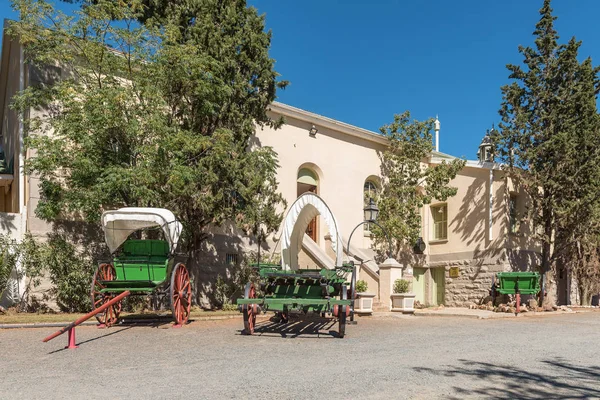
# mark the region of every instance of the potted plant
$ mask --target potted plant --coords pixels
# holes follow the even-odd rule
[[[406,313],[414,313],[414,304],[415,294],[409,292],[410,284],[409,280],[402,279],[398,279],[394,281],[393,290],[393,294],[391,294],[392,306],[392,311],[396,311]]]
[[[372,308],[375,295],[371,293],[367,293],[368,285],[366,281],[362,280],[358,280],[356,283],[356,290],[357,294],[355,302],[355,309],[354,311],[358,314],[370,314],[373,312]]]

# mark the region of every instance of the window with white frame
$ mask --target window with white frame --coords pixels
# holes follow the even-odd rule
[[[433,222],[431,238],[433,240],[445,240],[448,238],[447,225],[447,204],[439,204],[430,207]]]

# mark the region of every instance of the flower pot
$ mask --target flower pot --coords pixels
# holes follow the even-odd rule
[[[390,296],[391,297],[392,307],[391,311],[397,312],[410,313],[414,313],[414,307],[415,293],[395,293]]]
[[[360,314],[372,314],[373,310],[372,310],[375,294],[367,293],[357,293],[357,297],[355,301],[355,313]]]

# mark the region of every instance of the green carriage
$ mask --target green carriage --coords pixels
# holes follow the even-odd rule
[[[107,244],[111,253],[111,260],[100,262],[94,274],[91,287],[92,310],[98,308],[122,292],[128,291],[133,295],[151,295],[153,306],[157,309],[168,304],[171,308],[176,327],[186,323],[189,317],[192,299],[192,292],[190,276],[185,264],[175,253],[182,229],[182,225],[169,210],[157,208],[138,208],[128,207],[102,213],[102,224]],[[97,321],[106,326],[110,326],[118,321],[122,306],[120,302],[110,306],[104,311],[96,315]],[[139,239],[131,237],[143,230],[157,230],[162,233],[163,239]]]
[[[353,300],[355,296],[356,268],[351,264],[342,265],[342,245],[337,222],[330,209],[320,197],[312,193],[305,193],[299,197],[289,209],[283,223],[283,229],[280,241],[282,246],[281,265],[259,264],[255,266],[258,275],[257,282],[247,282],[244,297],[237,300],[244,318],[244,333],[251,336],[255,331],[256,316],[262,312],[273,311],[278,314],[282,323],[288,322],[290,313],[303,315],[314,313],[323,316],[329,315],[337,318],[339,326],[338,337],[345,337],[346,320],[353,319]],[[320,214],[329,229],[332,249],[335,255],[335,264],[323,269],[299,269],[298,255],[304,239],[306,229],[311,220]]]

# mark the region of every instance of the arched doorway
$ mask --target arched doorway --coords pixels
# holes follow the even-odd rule
[[[319,182],[317,174],[309,168],[302,168],[298,170],[297,183],[297,197],[301,196],[303,193],[310,192],[318,195],[318,184]],[[313,241],[317,242],[318,235],[317,232],[317,216],[311,220],[306,229],[306,233]]]

